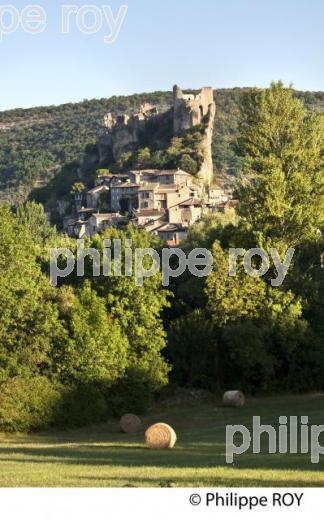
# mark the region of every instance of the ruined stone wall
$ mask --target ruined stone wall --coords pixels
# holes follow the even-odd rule
[[[110,159],[118,160],[122,153],[136,149],[140,141],[140,136],[154,120],[160,127],[166,123],[169,116],[170,122],[173,127],[173,135],[177,135],[199,124],[204,124],[204,133],[202,141],[204,160],[198,175],[201,183],[208,184],[212,181],[213,173],[213,167],[211,147],[216,109],[213,97],[213,88],[205,87],[196,95],[183,93],[177,85],[173,87],[173,108],[163,114],[159,114],[156,108],[148,104],[143,105],[138,113],[130,117],[126,115],[115,117],[110,113],[105,116],[102,134],[98,144],[100,162]]]
[[[100,158],[100,162],[112,157],[114,160],[118,160],[124,152],[132,150],[137,144],[139,140],[139,133],[145,124],[146,118],[151,117],[152,109],[150,105],[144,105],[139,113],[133,116],[124,115],[115,117],[109,112],[105,117],[102,132],[98,145]]]
[[[197,95],[189,94],[184,94],[178,86],[174,86],[173,92],[174,94],[174,133],[175,135],[180,133],[202,123],[205,125],[204,134],[202,141],[204,160],[198,173],[198,177],[202,183],[210,184],[213,177],[213,166],[211,146],[216,112],[216,107],[213,96],[213,89],[210,87],[204,87]]]
[[[174,133],[177,134],[182,132],[198,124],[202,123],[204,117],[208,114],[210,105],[214,105],[213,94],[213,89],[210,87],[204,87],[197,95],[189,94],[184,94],[176,84],[173,89],[174,115]]]

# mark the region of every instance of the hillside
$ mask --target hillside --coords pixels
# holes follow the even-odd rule
[[[47,184],[62,167],[80,159],[87,145],[91,145],[96,141],[104,114],[110,111],[115,115],[126,112],[133,113],[145,102],[157,105],[162,111],[172,104],[172,91],[124,96],[116,96],[106,99],[87,100],[78,103],[28,109],[19,109],[0,112],[0,197],[14,203],[25,198],[33,187],[39,187]],[[240,97],[244,89],[215,89],[215,100],[217,107],[216,121],[213,144],[213,155],[216,175],[222,177],[235,174],[239,169],[239,161],[232,146],[237,136]],[[296,92],[297,96],[302,98],[310,110],[324,111],[324,92]]]

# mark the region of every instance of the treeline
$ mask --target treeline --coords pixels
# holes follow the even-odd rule
[[[154,104],[164,110],[172,105],[172,92],[156,92],[148,94],[138,94],[130,96],[115,96],[108,99],[88,100],[78,103],[57,106],[10,110],[0,113],[0,190],[2,197],[14,202],[24,200],[33,186],[47,183],[64,166],[74,161],[79,161],[86,147],[96,142],[103,116],[109,111],[116,115],[123,112],[134,113],[145,101]],[[213,146],[213,152],[216,171],[223,174],[235,174],[240,171],[241,161],[233,148],[233,144],[237,136],[240,100],[242,94],[246,89],[235,89],[215,90],[215,100],[217,104],[217,113]],[[324,93],[295,93],[303,99],[310,110],[319,111],[324,110]],[[194,170],[196,166],[192,163],[186,166]]]
[[[54,247],[67,247],[76,254],[76,241],[60,236],[48,223],[41,206],[31,201],[14,212],[4,205],[0,209],[0,431],[23,431],[58,426],[76,426],[106,419],[110,415],[128,411],[143,412],[150,403],[153,393],[167,383],[168,364],[160,353],[167,342],[160,315],[162,310],[168,303],[168,293],[162,290],[160,274],[145,280],[143,286],[136,286],[135,279],[122,276],[117,278],[93,277],[89,257],[82,279],[71,275],[58,289],[51,286],[49,278],[49,250]],[[107,230],[104,236],[94,238],[88,245],[102,251],[102,239],[121,239],[124,245],[126,236],[133,241],[133,247],[141,248],[154,247],[158,250],[162,245],[148,234],[130,228],[126,231]]]

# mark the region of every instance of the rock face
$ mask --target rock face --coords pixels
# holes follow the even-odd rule
[[[137,114],[130,116],[126,114],[116,117],[109,113],[105,116],[101,135],[98,145],[100,163],[109,160],[118,160],[123,153],[135,150],[141,142],[143,135],[148,134],[154,139],[154,130],[162,127],[166,127],[166,136],[170,125],[170,137],[178,135],[189,129],[198,125],[203,125],[203,136],[201,145],[204,157],[198,176],[202,184],[210,184],[213,176],[213,166],[211,148],[216,109],[213,97],[213,88],[204,86],[197,95],[184,93],[177,85],[173,87],[173,107],[167,112],[159,113],[157,108],[147,103],[141,106],[140,110]]]
[[[130,116],[126,114],[115,117],[109,112],[104,118],[102,133],[98,146],[99,148],[100,162],[110,159],[118,160],[123,153],[134,150],[140,141],[140,134],[145,131],[147,121],[157,117],[158,113],[157,109],[148,103],[144,103],[137,114]]]

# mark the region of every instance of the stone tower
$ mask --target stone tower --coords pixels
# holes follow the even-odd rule
[[[213,89],[210,87],[204,87],[197,95],[184,93],[176,84],[173,89],[173,101],[174,107],[173,124],[174,136],[197,125],[204,124],[204,133],[202,141],[202,147],[204,156],[204,160],[198,174],[200,181],[207,184],[211,183],[213,176],[213,169],[212,152],[211,148],[216,110],[216,107],[213,96]]]
[[[174,133],[177,134],[203,122],[205,116],[208,116],[208,114],[212,105],[214,106],[213,93],[213,89],[210,87],[205,87],[201,89],[200,93],[196,95],[192,94],[184,94],[176,84],[173,88],[174,118]]]

